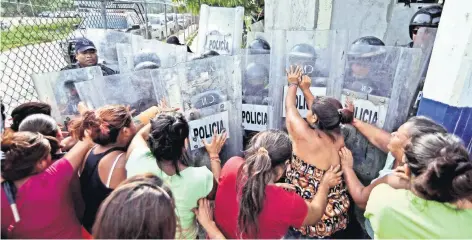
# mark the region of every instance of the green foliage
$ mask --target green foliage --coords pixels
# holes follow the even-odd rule
[[[252,12],[256,12],[261,10],[261,6],[263,6],[264,2],[263,0],[173,0],[174,2],[179,3],[183,3],[186,7],[187,11],[189,11],[194,14],[198,14],[202,4],[206,4],[210,6],[221,7],[235,7],[239,6],[244,7],[246,15],[250,15]]]
[[[9,30],[3,31],[1,33],[1,43],[0,52],[13,48],[28,45],[59,40],[67,38],[68,35],[75,30],[74,25],[79,24],[81,20],[79,19],[68,19],[52,23],[32,25],[22,25],[10,28]]]

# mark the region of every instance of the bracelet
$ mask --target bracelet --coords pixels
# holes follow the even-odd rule
[[[290,83],[288,84],[289,88],[291,86],[297,86],[298,88],[299,84],[297,83]]]
[[[216,157],[210,157],[211,162],[212,161],[215,161],[221,163],[221,161],[218,156]]]

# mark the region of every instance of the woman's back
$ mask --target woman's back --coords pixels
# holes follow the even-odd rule
[[[96,149],[94,147],[86,158],[84,168],[80,177],[81,189],[85,205],[85,210],[82,222],[83,226],[90,232],[91,232],[99,206],[103,201],[113,190],[109,184],[109,178],[111,178],[110,171],[113,172],[114,165],[113,167],[101,170],[100,165],[103,165],[104,161],[113,162],[112,164],[120,157],[122,148],[112,148],[100,153],[95,153]],[[102,171],[107,170],[109,171]]]
[[[192,210],[197,206],[198,199],[208,196],[213,187],[213,174],[205,167],[187,167],[179,172],[180,176],[176,174],[170,175],[166,174],[157,164],[157,161],[148,148],[135,148],[131,154],[126,164],[127,178],[146,173],[152,173],[160,178],[169,186],[173,193],[178,216],[181,224],[182,232],[181,238],[195,238],[197,234],[197,229],[194,223],[195,216]]]
[[[259,229],[257,236],[251,236],[243,235],[242,238],[280,238],[285,235],[289,227],[301,227],[307,214],[308,208],[304,200],[294,193],[288,192],[283,189],[274,185],[268,185],[265,189],[265,198],[262,210],[258,217]],[[242,237],[238,233],[238,227],[239,195],[237,189],[237,177],[239,168],[244,164],[244,159],[237,157],[232,157],[225,165],[222,171],[215,202],[215,221],[220,229],[227,238],[235,239]]]
[[[308,163],[314,165],[318,168],[322,170],[327,170],[331,166],[335,166],[340,164],[339,152],[340,148],[344,145],[342,138],[337,139],[335,143],[328,135],[323,132],[319,130],[315,129],[309,129],[309,134],[307,134],[302,138],[297,141],[293,141],[293,153],[298,157]]]
[[[76,216],[72,199],[69,190],[70,182],[74,174],[72,166],[66,159],[63,158],[57,161],[44,171],[36,175],[31,176],[24,184],[19,187],[16,196],[16,201],[21,221],[16,224],[13,218],[12,212],[4,190],[2,190],[1,202],[2,204],[2,234],[7,233],[7,238],[36,238],[49,239],[53,238],[70,239],[77,239],[82,238],[81,230],[81,226]]]

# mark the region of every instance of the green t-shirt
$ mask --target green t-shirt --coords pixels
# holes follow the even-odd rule
[[[129,178],[138,174],[151,173],[161,178],[171,189],[176,203],[176,213],[180,221],[182,232],[177,234],[176,238],[195,239],[197,236],[198,230],[196,226],[196,220],[192,209],[197,207],[198,200],[207,196],[211,191],[213,187],[213,173],[205,167],[188,167],[180,172],[180,176],[177,175],[169,176],[158,167],[156,160],[148,148],[139,148],[134,150],[133,151],[126,163],[127,177]]]
[[[374,233],[375,239],[384,239],[388,238],[405,239],[439,239],[450,238],[448,239],[472,238],[472,209],[459,210],[450,204],[426,200],[418,197],[408,190],[400,189],[395,189],[386,184],[380,184],[373,189],[371,193],[366,208],[364,216],[370,220]]]

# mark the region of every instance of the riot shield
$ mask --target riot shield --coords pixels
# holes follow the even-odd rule
[[[85,103],[89,109],[95,109],[101,106],[100,104],[101,104],[106,101],[102,98],[101,92],[97,89],[95,87],[92,81],[85,81],[81,82],[77,82],[74,84],[77,91],[81,100],[81,101]]]
[[[133,67],[135,67],[142,62],[150,60],[148,59],[138,57],[143,53],[154,53],[158,57],[159,67],[166,68],[175,66],[177,63],[181,63],[187,61],[187,47],[183,45],[182,46],[165,43],[157,40],[149,39],[145,39],[139,36],[133,36],[131,42],[133,55],[128,57],[131,59],[127,61],[133,61]]]
[[[228,138],[224,147],[220,155],[223,162],[234,156],[240,156],[242,152],[242,142],[241,93],[241,72],[239,69],[239,58],[227,56],[216,56],[211,58],[196,60],[180,64],[172,69],[157,69],[155,76],[161,78],[159,82],[174,82],[170,84],[175,84],[175,80],[179,79],[180,97],[170,95],[171,101],[180,100],[182,109],[190,125],[189,144],[188,149],[192,157],[193,161],[192,165],[199,166],[205,165],[209,167],[210,163],[208,156],[202,142],[203,138],[210,142],[214,131],[221,133],[225,130],[228,134]]]
[[[117,44],[129,44],[131,40],[131,33],[125,33],[112,30],[107,30],[104,37],[98,44],[98,52],[100,52],[100,57],[103,61],[103,65],[104,64],[113,69],[118,70],[118,63]]]
[[[244,143],[246,143],[258,132],[266,130],[268,125],[269,104],[270,100],[269,96],[270,80],[269,76],[270,62],[270,54],[261,54],[251,55],[249,48],[245,55],[241,55],[242,85],[242,123],[245,131],[244,138]]]
[[[420,28],[418,31],[416,36],[413,42],[413,48],[418,48],[422,50],[422,55],[420,69],[419,74],[420,82],[418,86],[415,94],[416,98],[413,99],[410,106],[410,111],[409,116],[411,117],[416,115],[418,109],[419,103],[422,97],[422,91],[424,83],[428,69],[431,56],[434,44],[437,31],[437,28]]]
[[[129,56],[133,56],[132,48],[131,44],[127,44],[119,43],[116,46],[117,52],[118,64],[119,72],[122,73],[127,73],[132,71],[134,67],[134,62],[132,58]]]
[[[347,31],[331,30],[301,31],[279,31],[272,31],[270,78],[276,82],[271,85],[269,96],[273,97],[271,116],[269,116],[269,128],[283,129],[285,113],[285,98],[287,91],[286,69],[292,65],[297,65],[302,67],[304,74],[309,76],[312,80],[311,92],[316,96],[326,96],[324,95],[336,96],[339,89],[339,79],[343,79],[344,54],[348,44]],[[297,90],[297,107],[302,117],[307,115],[309,107],[306,102],[301,90]]]
[[[101,98],[95,98],[87,96],[83,98],[98,102],[91,103],[95,107],[99,107],[112,104],[128,105],[133,110],[135,110],[135,114],[139,114],[150,107],[157,105],[158,101],[153,89],[150,69],[122,74],[112,75],[99,78],[92,83],[94,88],[100,93]],[[96,94],[93,92],[88,92],[82,93],[80,94]]]
[[[33,74],[32,77],[37,92],[41,101],[49,103],[52,108],[52,115],[57,122],[66,124],[72,117],[79,114],[77,107],[78,104],[81,100],[76,88],[74,84],[78,82],[89,81],[95,81],[103,76],[100,66],[99,66],[67,70],[63,71],[38,74]]]
[[[374,125],[387,131],[391,131],[403,123],[407,119],[409,105],[414,96],[415,90],[419,83],[418,74],[419,74],[422,54],[421,49],[416,49],[363,45],[354,45],[347,53],[348,57],[345,69],[345,76],[343,84],[342,96],[341,98],[343,102],[348,98],[352,100],[355,106],[354,115],[356,118]]]

